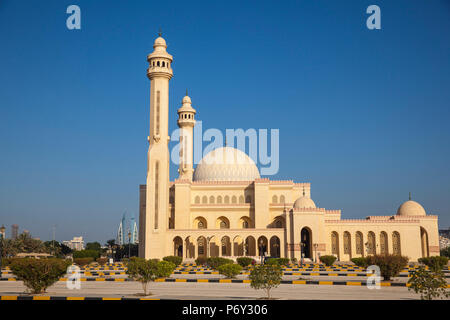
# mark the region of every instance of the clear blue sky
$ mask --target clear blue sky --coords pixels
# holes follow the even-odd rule
[[[368,215],[390,215],[408,196],[408,192],[430,212],[439,214],[440,228],[450,226],[450,104],[450,2],[445,0],[401,1],[202,1],[16,1],[0,1],[0,222],[9,228],[13,222],[44,240],[50,239],[52,226],[56,224],[56,240],[65,240],[81,234],[88,241],[104,241],[114,237],[124,209],[138,215],[138,186],[145,183],[149,106],[149,81],[146,77],[147,56],[160,26],[174,58],[170,97],[170,129],[176,129],[176,111],[187,87],[204,128],[280,128],[280,172],[272,178],[311,182],[313,200],[321,207],[343,210],[343,218],[363,218]],[[82,29],[74,32],[66,28],[66,7],[74,3],[81,7]],[[372,4],[380,5],[382,30],[366,29],[366,8]],[[174,166],[170,178],[177,177]]]

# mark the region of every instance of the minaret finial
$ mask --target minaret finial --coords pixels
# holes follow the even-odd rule
[[[411,200],[411,192],[409,192],[409,200]]]
[[[162,30],[160,26],[158,34],[160,38],[162,35]]]
[[[188,89],[186,87],[186,96],[188,96]]]

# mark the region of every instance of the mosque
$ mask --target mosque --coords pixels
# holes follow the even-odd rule
[[[316,260],[321,255],[335,255],[339,261],[348,261],[352,258],[375,254],[391,253],[404,255],[415,261],[420,258],[439,254],[438,217],[427,213],[420,204],[410,199],[399,206],[396,213],[383,216],[369,216],[364,219],[341,219],[341,210],[332,210],[319,207],[311,197],[311,184],[307,182],[279,181],[261,177],[258,169],[253,160],[240,150],[228,146],[216,149],[207,154],[193,169],[193,133],[196,111],[192,106],[190,97],[186,95],[179,110],[177,122],[180,129],[180,152],[179,177],[173,181],[169,181],[169,82],[173,75],[172,65],[173,57],[166,50],[166,42],[160,35],[153,44],[154,51],[146,57],[149,63],[147,75],[150,80],[150,127],[146,185],[140,185],[139,255],[147,259],[175,255],[183,257],[184,262],[201,257],[220,256],[232,258],[243,256],[255,257],[266,256]]]

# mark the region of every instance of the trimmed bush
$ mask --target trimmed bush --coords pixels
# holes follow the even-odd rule
[[[210,267],[211,268],[216,269],[220,266],[226,264],[230,264],[234,263],[233,260],[221,257],[211,257],[206,259],[206,265]]]
[[[228,264],[220,265],[218,268],[219,273],[226,276],[228,278],[233,278],[237,275],[242,271],[242,266],[238,265],[240,264],[234,264],[230,263]]]
[[[73,258],[86,258],[90,257],[94,260],[100,257],[100,253],[98,251],[94,250],[80,250],[78,251],[74,251],[73,254]]]
[[[156,259],[146,260],[142,258],[132,257],[128,263],[127,274],[135,280],[141,283],[144,291],[144,295],[148,295],[147,288],[148,283],[162,277],[167,277],[171,275],[176,266],[172,263],[167,261],[159,261]]]
[[[181,264],[182,262],[182,257],[176,256],[165,256],[167,257],[163,257],[163,261],[171,262],[177,266]]]
[[[206,257],[201,256],[203,257],[198,257],[195,261],[196,265],[200,266],[202,265],[206,265],[206,261],[207,261]]]
[[[282,277],[282,268],[277,264],[265,264],[259,265],[254,267],[249,277],[251,282],[251,287],[255,289],[261,289],[265,290],[267,294],[267,298],[270,299],[270,290],[276,287],[281,283]]]
[[[322,255],[324,256],[320,256],[320,261],[326,265],[327,266],[331,266],[335,262],[337,258],[335,256],[331,255]]]
[[[108,258],[97,258],[96,261],[99,265],[103,266],[104,265],[108,262]]]
[[[430,256],[432,257],[428,257],[420,258],[419,257],[418,262],[423,264],[429,267],[430,270],[434,272],[438,272],[442,270],[447,264],[449,259],[447,257],[443,256]]]
[[[24,284],[33,294],[37,294],[45,292],[47,288],[59,280],[60,277],[64,275],[71,264],[69,260],[52,258],[48,259],[21,258],[23,259],[16,259],[11,262],[10,268],[18,280],[22,280]]]
[[[367,257],[367,261],[368,265],[376,265],[380,268],[381,276],[383,276],[383,279],[387,281],[394,277],[398,276],[401,270],[407,266],[408,262],[408,258],[404,256],[390,254],[384,255],[372,255]]]
[[[440,255],[442,256],[446,256],[444,257],[450,258],[450,246],[445,248],[444,248],[440,250]]]
[[[243,267],[248,267],[246,266],[252,265],[253,261],[257,262],[252,258],[246,257],[238,257],[236,260],[239,265]]]
[[[367,268],[368,265],[367,258],[363,257],[358,257],[356,258],[352,258],[351,261],[356,265],[360,267]]]
[[[92,257],[87,257],[85,258],[75,258],[73,259],[74,263],[80,266],[84,266],[89,264],[94,261]]]

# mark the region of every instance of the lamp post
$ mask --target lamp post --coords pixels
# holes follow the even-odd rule
[[[2,278],[2,264],[3,246],[3,236],[5,232],[5,228],[3,224],[2,227],[0,229],[0,278]]]
[[[128,235],[128,250],[129,248],[128,253],[129,253],[128,257],[130,260],[131,246],[130,248],[131,237],[131,233],[129,230]]]
[[[301,260],[301,266],[303,266],[304,257],[303,248],[305,247],[305,243],[304,242],[300,242],[300,246]]]
[[[314,250],[314,262],[317,263],[317,252],[318,244],[316,243],[313,244]]]

